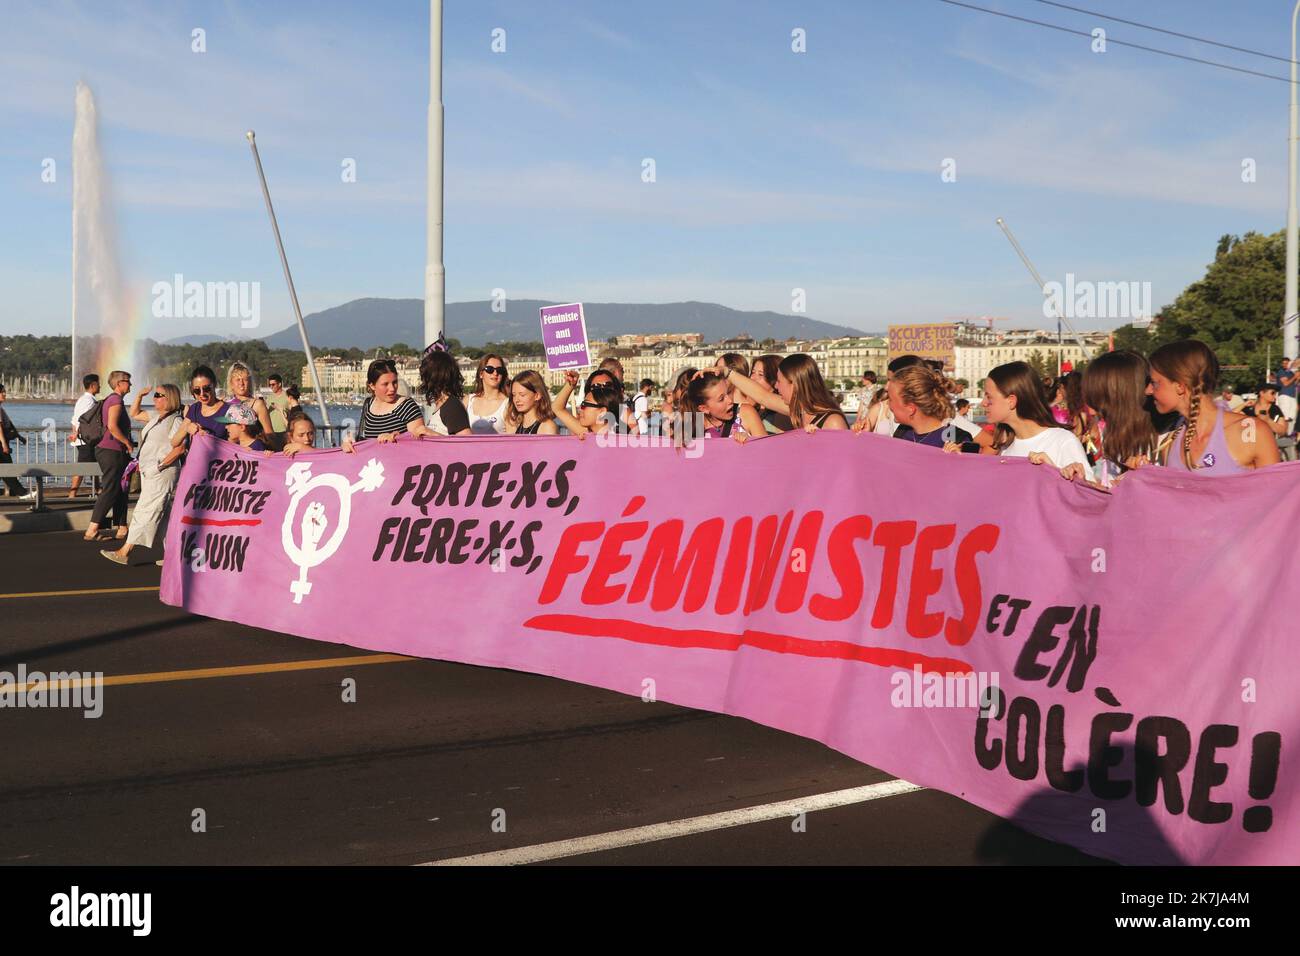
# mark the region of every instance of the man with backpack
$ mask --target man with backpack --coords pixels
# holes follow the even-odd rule
[[[94,447],[78,436],[79,420],[97,404],[97,396],[100,390],[100,377],[92,372],[83,377],[83,393],[76,402],[71,420],[72,430],[68,439],[76,449],[77,463],[88,463],[95,462]],[[68,498],[76,498],[82,482],[82,476],[78,475],[73,478]]]
[[[96,540],[103,521],[111,509],[117,538],[124,539],[127,533],[128,494],[121,489],[121,479],[131,459],[133,449],[129,422],[122,397],[131,389],[131,374],[116,369],[108,376],[109,394],[78,421],[78,433],[87,443],[94,446],[94,457],[100,466],[102,485],[91,516],[91,521],[84,536],[85,540]]]

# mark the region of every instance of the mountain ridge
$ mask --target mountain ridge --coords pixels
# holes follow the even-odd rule
[[[615,335],[640,333],[701,332],[707,343],[749,333],[754,339],[821,338],[867,335],[862,330],[794,315],[765,311],[742,311],[707,302],[691,301],[676,303],[583,303],[589,337],[596,342]],[[361,298],[303,317],[313,349],[348,348],[371,348],[403,342],[417,348],[423,346],[423,299]],[[446,335],[468,346],[480,346],[489,341],[536,341],[540,339],[538,308],[561,303],[544,300],[505,300],[505,312],[492,311],[492,300],[447,303],[445,313]],[[297,348],[301,345],[296,324],[261,338],[272,348]]]

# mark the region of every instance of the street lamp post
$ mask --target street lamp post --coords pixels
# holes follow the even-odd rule
[[[427,126],[428,157],[427,161],[426,260],[424,314],[424,346],[432,344],[444,333],[445,271],[443,260],[443,132],[444,124],[442,96],[442,0],[430,0],[430,87]]]
[[[1297,243],[1298,229],[1297,202],[1297,67],[1296,58],[1297,50],[1296,35],[1297,19],[1300,15],[1300,0],[1297,0],[1292,19],[1292,36],[1290,74],[1290,115],[1288,145],[1289,180],[1286,246],[1286,291],[1284,324],[1285,332],[1285,356],[1294,360],[1300,353],[1300,321],[1297,316],[1297,272],[1300,267],[1300,248]]]
[[[249,130],[246,134],[255,162],[268,213],[286,281],[293,310],[303,346],[309,372],[317,399],[323,425],[328,429],[331,424],[314,357],[308,337],[277,222],[255,138],[255,131]]]

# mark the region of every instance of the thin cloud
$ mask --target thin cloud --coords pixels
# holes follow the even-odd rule
[[[573,103],[550,86],[531,76],[516,75],[509,66],[491,67],[463,61],[448,64],[448,74],[457,84],[481,90],[487,88],[533,103],[568,119],[577,119],[579,114]]]
[[[842,194],[741,186],[731,182],[696,176],[682,177],[672,169],[658,168],[656,182],[642,182],[640,164],[629,164],[626,171],[584,168],[566,163],[495,170],[475,169],[448,181],[448,201],[469,207],[481,206],[590,213],[611,218],[650,222],[667,222],[694,227],[747,225],[761,223],[853,222],[871,210],[897,206],[896,202]]]
[[[581,17],[573,19],[573,25],[594,37],[605,42],[629,51],[641,52],[644,47],[629,37],[597,22]]]

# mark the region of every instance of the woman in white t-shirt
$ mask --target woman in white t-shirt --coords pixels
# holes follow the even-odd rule
[[[999,455],[1014,457],[1025,457],[1040,463],[1050,463],[1060,469],[1077,463],[1090,472],[1090,466],[1082,444],[1070,429],[1058,423],[1050,410],[1040,378],[1026,362],[1013,362],[998,366],[991,370],[985,380],[983,401],[989,421],[997,425],[994,446]]]

